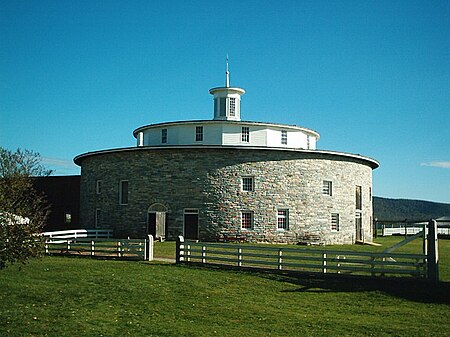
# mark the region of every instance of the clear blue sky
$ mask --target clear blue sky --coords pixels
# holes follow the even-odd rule
[[[242,104],[242,119],[300,125],[317,131],[322,135],[317,147],[323,149],[362,154],[379,160],[381,165],[374,173],[374,194],[383,197],[420,199],[450,203],[450,1],[434,1],[224,1],[18,1],[0,0],[0,145],[12,150],[21,147],[41,153],[45,164],[55,169],[57,174],[78,174],[79,170],[72,162],[73,157],[84,152],[136,145],[131,131],[140,126],[159,122],[192,119],[212,119],[213,103],[209,88],[224,85],[225,55],[230,57],[231,84],[246,89]]]

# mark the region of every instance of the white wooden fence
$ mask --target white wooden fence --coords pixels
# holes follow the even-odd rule
[[[381,225],[382,232],[382,236],[403,235],[414,235],[422,231],[426,224],[422,224],[421,226],[401,225],[398,224],[394,225],[386,225]],[[443,235],[450,236],[450,226],[446,225],[438,225],[438,235]]]
[[[111,238],[112,234],[112,230],[90,229],[81,229],[77,230],[72,230],[41,233],[46,238],[45,247],[45,253],[51,255],[72,255],[110,258],[129,259],[135,259],[153,261],[153,247],[154,245],[153,236],[149,235],[146,239],[115,239]]]
[[[267,268],[307,272],[333,273],[340,274],[348,273],[361,275],[380,276],[391,275],[389,276],[408,275],[419,278],[426,278],[435,282],[439,281],[438,262],[437,226],[435,221],[430,221],[427,240],[428,249],[426,254],[407,254],[388,252],[375,253],[367,252],[346,251],[327,249],[312,249],[301,247],[296,248],[263,246],[259,245],[243,244],[206,243],[189,241],[185,242],[182,236],[177,238],[176,263],[193,263],[226,265],[240,267]]]
[[[45,236],[47,241],[58,242],[56,241],[64,242],[68,239],[89,238],[111,238],[113,231],[109,229],[76,229],[74,230],[69,230],[48,232],[44,232],[40,235]]]
[[[374,276],[387,275],[410,275],[416,277],[425,277],[427,272],[426,267],[426,255],[419,254],[375,253],[318,249],[259,246],[247,244],[222,244],[208,243],[186,242],[180,237],[178,246],[178,262],[191,263],[218,264],[241,267],[257,267],[307,272],[335,273],[340,274],[348,273]]]

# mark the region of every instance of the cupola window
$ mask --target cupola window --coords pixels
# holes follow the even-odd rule
[[[235,116],[236,108],[236,99],[231,97],[229,100],[229,115],[231,116]]]

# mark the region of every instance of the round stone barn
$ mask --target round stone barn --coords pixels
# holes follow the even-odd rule
[[[207,241],[233,241],[332,244],[347,244],[359,241],[372,241],[372,170],[380,166],[376,160],[359,155],[315,149],[320,134],[313,130],[297,126],[268,123],[241,121],[240,101],[245,90],[229,86],[229,75],[227,70],[225,87],[211,88],[210,92],[214,97],[214,118],[210,120],[181,121],[148,125],[137,128],[133,133],[138,143],[135,147],[90,152],[77,156],[74,160],[81,168],[81,202],[80,209],[81,223],[84,228],[112,228],[116,237],[141,237],[150,233],[158,239],[174,239],[181,234],[187,239]]]

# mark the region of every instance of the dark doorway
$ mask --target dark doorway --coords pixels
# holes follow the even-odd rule
[[[186,209],[184,213],[184,235],[185,239],[192,240],[198,240],[198,210],[196,209]]]
[[[156,212],[154,213],[148,213],[148,234],[153,236],[155,239],[156,235]]]

